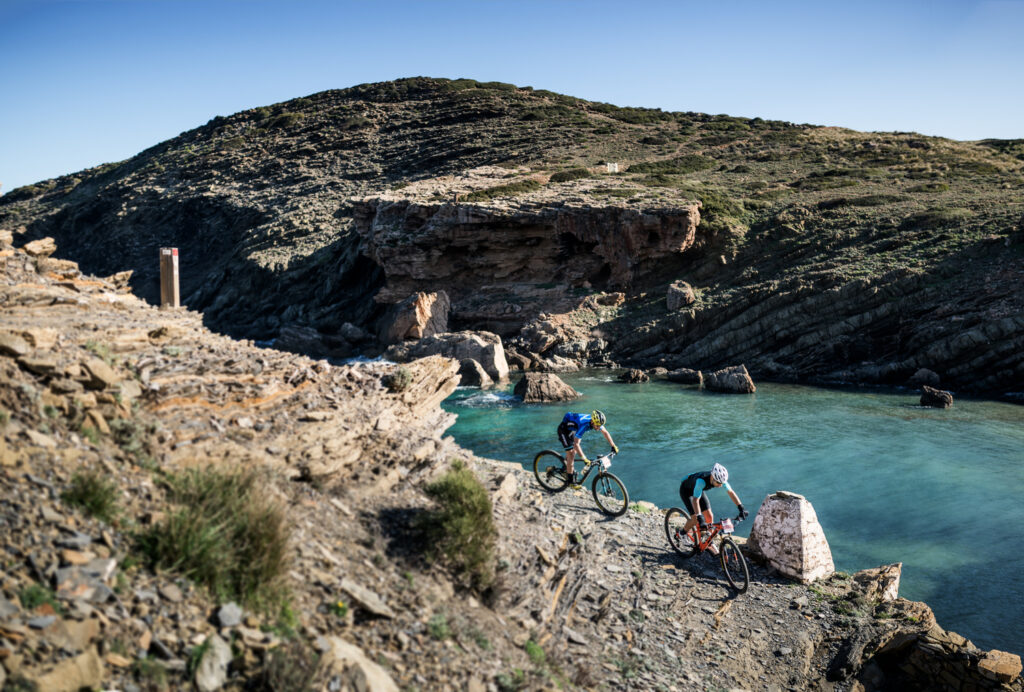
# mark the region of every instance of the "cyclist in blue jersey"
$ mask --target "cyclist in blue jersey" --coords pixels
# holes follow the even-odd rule
[[[710,505],[706,495],[707,490],[719,487],[724,487],[729,495],[730,499],[737,505],[740,518],[746,518],[749,514],[736,494],[728,484],[728,472],[725,467],[716,462],[710,471],[698,472],[687,476],[682,482],[680,489],[680,494],[686,510],[691,516],[680,531],[685,534],[691,530],[698,522],[702,530],[709,524],[713,522],[713,517]],[[717,553],[717,549],[713,544],[708,548],[713,554]]]
[[[606,417],[600,410],[594,410],[590,415],[571,412],[566,413],[557,429],[557,435],[566,453],[565,462],[565,471],[569,477],[570,483],[574,483],[576,478],[574,467],[575,457],[577,453],[588,467],[591,462],[586,457],[580,445],[580,440],[586,432],[592,429],[600,430],[603,435],[615,453],[619,451],[610,434],[605,427]]]

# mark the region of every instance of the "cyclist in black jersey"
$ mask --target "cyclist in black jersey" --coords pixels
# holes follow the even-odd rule
[[[737,506],[740,518],[746,518],[749,514],[736,494],[728,484],[728,472],[722,464],[715,463],[711,470],[691,474],[684,479],[680,487],[680,494],[687,512],[691,515],[681,530],[686,535],[698,522],[702,530],[709,524],[713,522],[711,507],[706,495],[706,490],[724,486],[731,499]],[[717,552],[717,548],[713,544],[708,548],[713,554]]]

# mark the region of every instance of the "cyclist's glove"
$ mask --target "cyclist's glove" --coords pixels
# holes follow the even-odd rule
[[[616,445],[612,445],[612,447],[611,448],[614,453],[617,454],[619,453],[619,449]]]
[[[698,514],[697,517],[699,527],[702,531],[707,529],[707,525],[705,520],[702,514]]]
[[[741,519],[745,519],[749,516],[749,512],[745,508],[742,503],[738,505],[738,517]]]

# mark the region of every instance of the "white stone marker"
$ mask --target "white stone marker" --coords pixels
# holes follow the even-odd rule
[[[753,553],[761,556],[773,567],[786,576],[808,583],[835,573],[835,568],[829,545],[812,506],[803,496],[785,491],[779,491],[764,500],[757,513],[747,544],[748,549]]]

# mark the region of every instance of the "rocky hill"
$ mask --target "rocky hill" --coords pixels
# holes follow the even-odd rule
[[[921,367],[937,372],[944,388],[996,396],[1024,391],[1024,227],[1024,141],[959,142],[909,133],[873,133],[725,116],[618,107],[510,84],[416,78],[322,93],[215,119],[130,159],[15,190],[0,198],[0,225],[25,240],[56,237],[62,256],[101,276],[131,269],[133,290],[152,303],[156,298],[157,248],[181,248],[183,299],[217,332],[267,340],[294,329],[316,334],[336,354],[371,353],[383,346],[351,335],[375,335],[392,305],[414,292],[453,291],[450,319],[455,328],[488,328],[516,344],[528,361],[613,361],[644,367],[714,368],[744,362],[754,377],[806,382],[902,384]],[[679,280],[692,287],[693,303],[667,308],[665,293]],[[308,339],[289,342],[313,353]]]
[[[545,494],[521,468],[477,458],[442,435],[452,421],[437,404],[456,386],[458,362],[434,356],[400,366],[378,363],[337,366],[218,335],[203,327],[195,311],[155,309],[126,290],[124,274],[101,278],[82,274],[75,263],[55,258],[49,239],[12,247],[12,235],[0,232],[0,533],[4,549],[0,588],[0,686],[5,690],[164,689],[330,690],[741,689],[1021,689],[1019,657],[982,650],[938,625],[927,605],[892,598],[890,570],[833,576],[805,587],[755,563],[750,591],[735,599],[710,556],[681,561],[668,550],[658,509],[640,505],[615,521],[598,514],[586,492]]]

